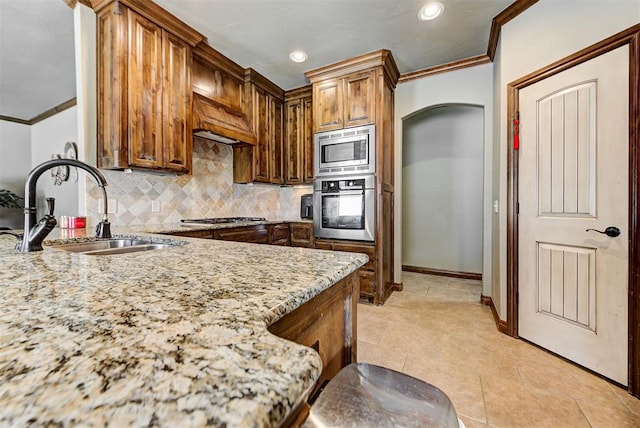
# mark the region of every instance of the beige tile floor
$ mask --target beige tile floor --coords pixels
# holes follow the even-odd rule
[[[404,291],[393,293],[383,306],[358,304],[358,360],[383,366],[408,374],[439,387],[450,397],[460,417],[468,427],[640,427],[640,400],[631,396],[624,390],[576,366],[550,354],[524,341],[511,338],[498,332],[489,308],[479,303],[481,288],[480,282],[403,272]]]

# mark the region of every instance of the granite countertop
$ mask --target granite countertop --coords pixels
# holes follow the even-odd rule
[[[0,311],[0,425],[165,426],[275,426],[283,419],[320,376],[322,362],[315,350],[278,338],[267,331],[268,326],[367,262],[364,255],[297,248],[154,235],[132,230],[113,228],[113,235],[146,236],[158,241],[177,241],[187,244],[160,250],[118,255],[96,256],[67,252],[46,245],[44,251],[22,254],[13,250],[16,240],[13,236],[0,235],[0,284],[2,296]],[[49,244],[66,235],[56,228]],[[82,237],[82,230],[71,233]]]

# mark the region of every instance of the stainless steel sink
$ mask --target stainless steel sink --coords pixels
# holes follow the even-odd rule
[[[89,255],[108,255],[130,253],[163,249],[181,245],[184,243],[161,243],[143,239],[119,238],[102,240],[67,243],[52,245],[53,248],[73,252]]]

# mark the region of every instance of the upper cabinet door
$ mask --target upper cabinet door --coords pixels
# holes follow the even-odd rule
[[[350,75],[344,78],[345,97],[344,120],[344,127],[356,126],[375,122],[374,84],[373,74],[370,70],[366,72]]]
[[[257,138],[257,144],[254,149],[255,151],[255,181],[264,182],[268,183],[270,180],[269,168],[270,158],[269,141],[271,136],[270,127],[271,112],[270,103],[270,98],[267,92],[256,86],[253,93],[254,97],[253,101],[254,111],[254,127]]]
[[[342,79],[330,79],[313,85],[313,90],[315,127],[314,132],[319,132],[343,128],[343,109],[344,105],[343,92],[343,84]]]
[[[165,31],[163,32],[164,96],[163,105],[164,109],[163,128],[164,156],[164,168],[181,172],[187,172],[191,171],[192,149],[193,140],[191,133],[190,119],[191,109],[191,49],[187,43]]]
[[[104,0],[97,7],[97,145],[98,167],[112,169],[138,168],[189,174],[191,170],[193,145],[191,120],[192,96],[191,79],[192,67],[192,47],[202,40],[203,36],[157,6],[148,9],[145,2],[129,2],[125,5],[113,0]],[[136,10],[144,11],[140,15]]]
[[[269,169],[270,177],[270,183],[277,184],[284,184],[284,179],[283,165],[284,159],[283,134],[283,125],[284,107],[283,102],[273,97],[270,97],[270,132],[271,136],[270,141],[270,165]]]
[[[303,130],[302,125],[303,118],[302,111],[303,99],[294,99],[286,102],[286,130],[285,134],[286,138],[286,180],[287,184],[302,184],[302,179],[303,146],[302,137]]]
[[[129,142],[129,166],[152,168],[159,168],[163,167],[162,150],[162,103],[163,99],[162,82],[162,29],[150,21],[134,13],[129,13],[129,31],[128,108]]]
[[[314,177],[314,156],[313,133],[313,123],[312,104],[313,106],[311,95],[307,98],[303,99],[302,108],[303,114],[302,135],[304,151],[303,182],[307,184],[312,184]]]

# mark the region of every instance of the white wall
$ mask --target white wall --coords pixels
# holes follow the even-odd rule
[[[463,105],[449,105],[438,108],[429,109],[404,120],[403,134],[403,172],[402,265],[460,272],[482,273],[483,181],[484,117],[483,108]]]
[[[58,154],[64,157],[64,150],[66,142],[77,142],[77,107],[72,107],[31,126],[31,166],[33,167],[45,161],[52,159],[52,155]],[[55,197],[55,215],[71,215],[75,216],[83,215],[78,202],[79,184],[86,172],[70,169],[69,180],[64,182],[60,185],[54,185],[51,175],[51,170],[45,172],[37,181],[36,204],[38,211],[38,219],[44,215],[46,206],[45,197]]]
[[[24,196],[24,186],[26,176],[31,167],[30,130],[30,126],[7,121],[0,120],[0,189],[8,189],[21,196]],[[0,226],[21,229],[23,224],[23,212],[19,209],[10,209],[0,208]]]
[[[395,206],[394,213],[395,223],[394,272],[394,282],[401,282],[402,244],[402,211],[403,185],[402,180],[403,120],[414,113],[429,107],[445,104],[466,104],[484,107],[484,125],[483,218],[483,295],[491,295],[491,255],[492,189],[491,182],[492,172],[492,146],[493,136],[492,132],[493,104],[493,64],[484,64],[473,67],[409,81],[398,85],[395,94],[395,187]]]
[[[640,23],[640,0],[628,0],[588,1],[582,0],[541,0],[504,26],[501,31],[500,42],[494,64],[495,83],[500,102],[495,107],[497,131],[495,131],[494,152],[499,154],[499,179],[495,180],[494,193],[500,196],[500,207],[506,207],[507,159],[507,102],[506,85],[511,82],[632,26]],[[506,320],[506,212],[501,208],[499,223],[499,258],[500,273],[498,293],[494,293],[493,298],[501,318]]]
[[[77,116],[77,129],[78,159],[95,166],[97,162],[97,93],[96,40],[96,16],[92,9],[78,3],[74,9],[74,34]],[[88,181],[92,182],[89,186],[95,186],[95,182],[85,174],[85,180],[80,180],[78,188],[78,196],[79,214],[87,215],[85,195]]]

